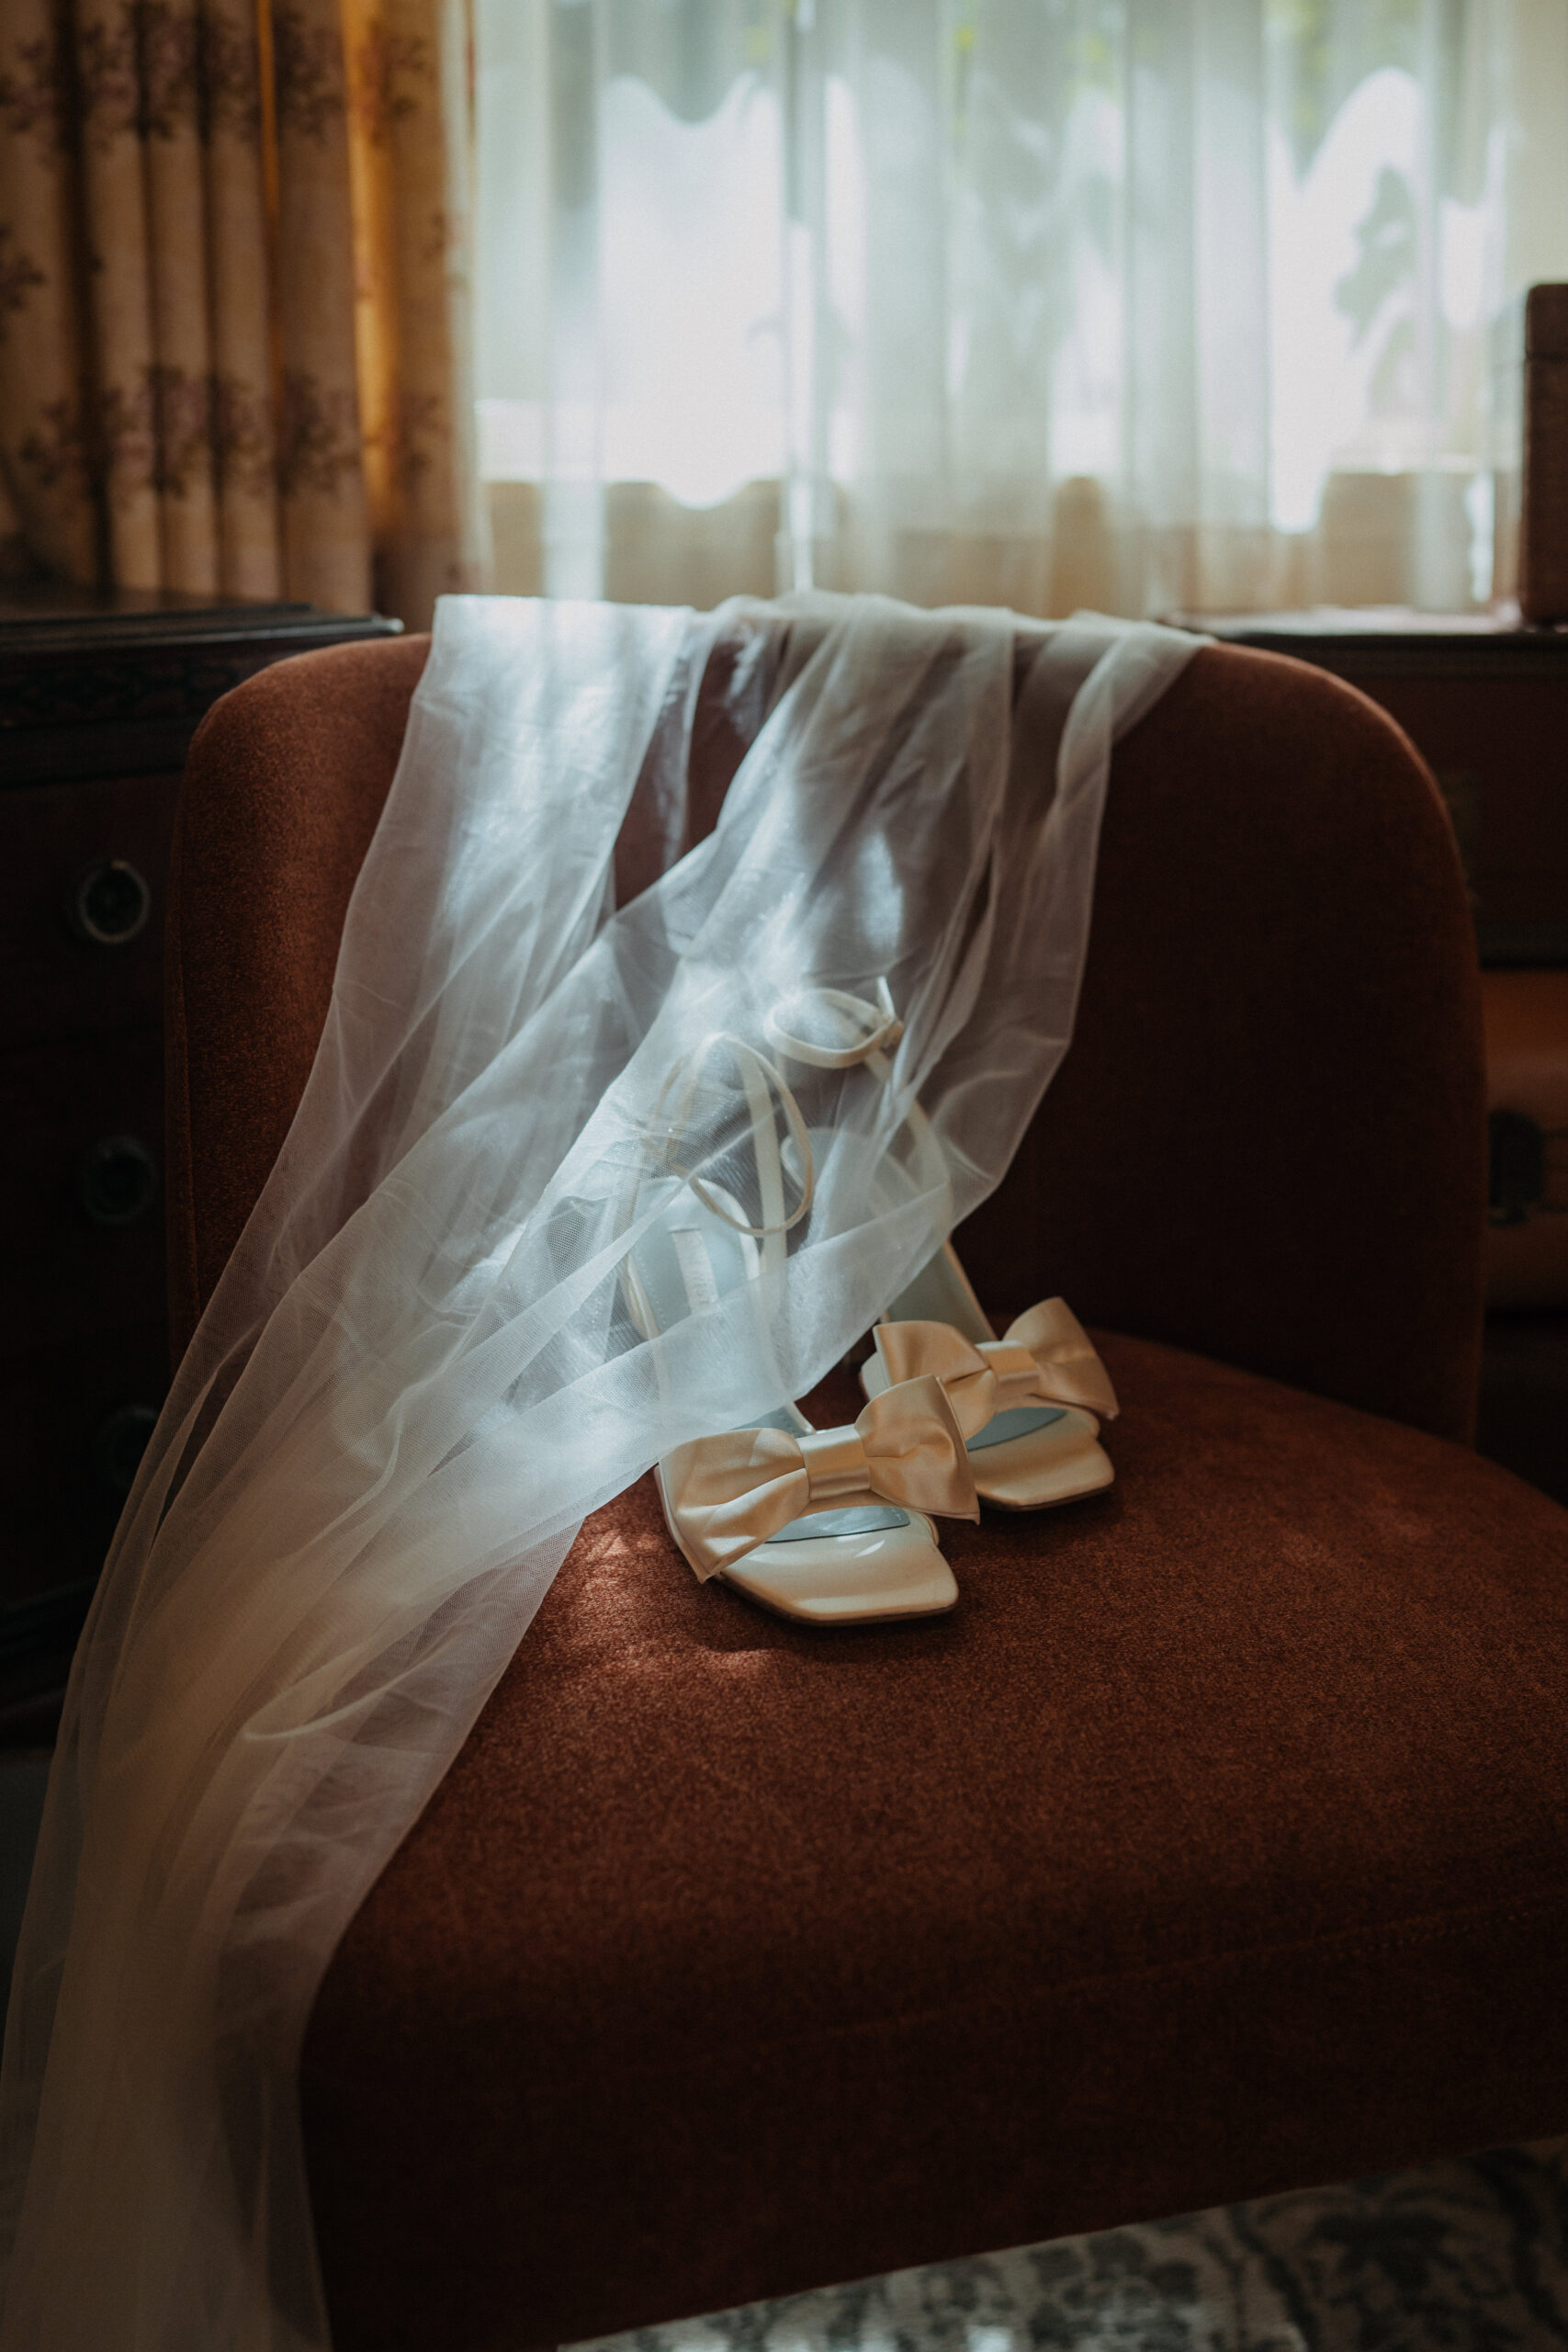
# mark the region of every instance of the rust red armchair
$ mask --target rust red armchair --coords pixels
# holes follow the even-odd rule
[[[1477,982],[1460,872],[1431,782],[1391,721],[1334,679],[1274,656],[1208,648],[1116,753],[1077,1039],[1005,1184],[960,1238],[979,1294],[998,1315],[1060,1290],[1102,1338],[1123,1402],[1111,1495],[1061,1512],[943,1531],[963,1595],[952,1618],[822,1636],[772,1620],[684,1569],[646,1480],[592,1518],[443,1787],[356,1917],[323,1984],[302,2060],[302,2090],[319,2241],[341,2352],[511,2352],[888,2268],[1394,2165],[1568,2126],[1568,1514],[1468,1450],[1479,1338],[1483,1106]],[[323,1021],[344,904],[391,775],[425,648],[417,639],[312,654],[266,672],[217,706],[192,750],[179,820],[170,950],[169,1193],[175,1335],[189,1334],[286,1131]],[[740,747],[708,739],[701,793],[716,807]],[[816,1417],[842,1419],[859,1402],[839,1374]]]

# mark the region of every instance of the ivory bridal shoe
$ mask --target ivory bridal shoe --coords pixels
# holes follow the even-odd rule
[[[794,1403],[786,1403],[751,1428],[717,1434],[675,1448],[657,1465],[659,1490],[671,1536],[700,1581],[716,1576],[776,1613],[821,1627],[940,1614],[953,1607],[958,1590],[928,1512],[977,1518],[978,1509],[961,1429],[940,1380],[928,1377],[888,1386],[851,1426],[819,1432]],[[736,1206],[719,1188],[705,1183],[701,1199],[686,1182],[674,1182],[669,1207],[644,1234],[622,1268],[626,1296],[637,1327],[649,1337],[760,1275],[761,1255]]]
[[[1082,1328],[1059,1297],[1033,1306],[998,1341],[951,1243],[945,1243],[885,1312],[874,1336],[876,1352],[861,1372],[862,1386],[869,1398],[923,1375],[943,1383],[963,1432],[980,1498],[1007,1509],[1036,1510],[1100,1491],[1113,1483],[1113,1467],[1099,1442],[1099,1416],[1113,1418],[1119,1408],[1110,1378]],[[775,1009],[768,1023],[770,1040],[784,1060],[833,1071],[863,1064],[879,1083],[888,1084],[902,1029],[885,978],[869,999],[838,989],[806,984]],[[904,1123],[912,1158],[901,1179],[886,1161],[878,1180],[890,1193],[899,1184],[939,1191],[947,1182],[939,1145],[917,1102]]]
[[[891,1304],[874,1333],[875,1351],[861,1370],[863,1390],[873,1397],[915,1377],[933,1376],[942,1383],[963,1431],[978,1496],[999,1509],[1041,1509],[1100,1491],[1113,1483],[1113,1466],[1099,1442],[1099,1417],[1114,1418],[1118,1409],[1113,1385],[1089,1338],[1061,1298],[1044,1301],[1016,1319],[998,1341],[949,1242]]]

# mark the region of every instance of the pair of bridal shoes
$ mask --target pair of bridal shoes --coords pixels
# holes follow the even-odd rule
[[[868,1402],[853,1424],[818,1431],[793,1401],[749,1425],[674,1447],[658,1464],[658,1487],[671,1535],[700,1582],[718,1577],[773,1611],[821,1626],[941,1614],[954,1606],[958,1588],[938,1544],[934,1517],[978,1519],[980,1501],[1009,1510],[1042,1509],[1100,1491],[1112,1482],[1112,1464],[1098,1442],[1100,1419],[1116,1415],[1115,1392],[1090,1340],[1060,1298],[1033,1306],[997,1340],[950,1243],[943,1246],[881,1316],[860,1382]],[[656,1180],[668,1197],[622,1265],[623,1290],[635,1326],[649,1338],[760,1276],[811,1203],[811,1143],[793,1092],[775,1066],[739,1038],[717,1037],[739,1066],[750,1106],[761,1218],[753,1225],[724,1186],[693,1172]],[[871,1002],[838,989],[807,989],[769,1019],[768,1039],[781,1059],[839,1071],[862,1064],[884,1080],[900,1032],[885,980]],[[909,1124],[928,1155],[939,1150],[918,1108]],[[773,1102],[783,1109],[787,1136],[779,1146]],[[786,1174],[798,1196],[793,1211],[785,1209]],[[678,1106],[666,1137],[681,1133]]]

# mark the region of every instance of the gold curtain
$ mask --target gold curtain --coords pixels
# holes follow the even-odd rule
[[[481,584],[485,551],[473,446],[468,311],[472,57],[467,0],[0,0],[0,565],[7,571],[138,589],[299,597],[343,610],[376,604],[419,626],[442,589]]]

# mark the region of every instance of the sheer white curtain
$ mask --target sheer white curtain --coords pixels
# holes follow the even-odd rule
[[[1568,6],[1563,0],[478,0],[479,424],[501,588],[695,602],[810,583],[1059,613],[1083,604],[1125,613],[1329,601],[1461,608],[1509,587],[1494,571],[1492,348],[1506,345],[1508,300],[1534,279],[1568,275]]]

